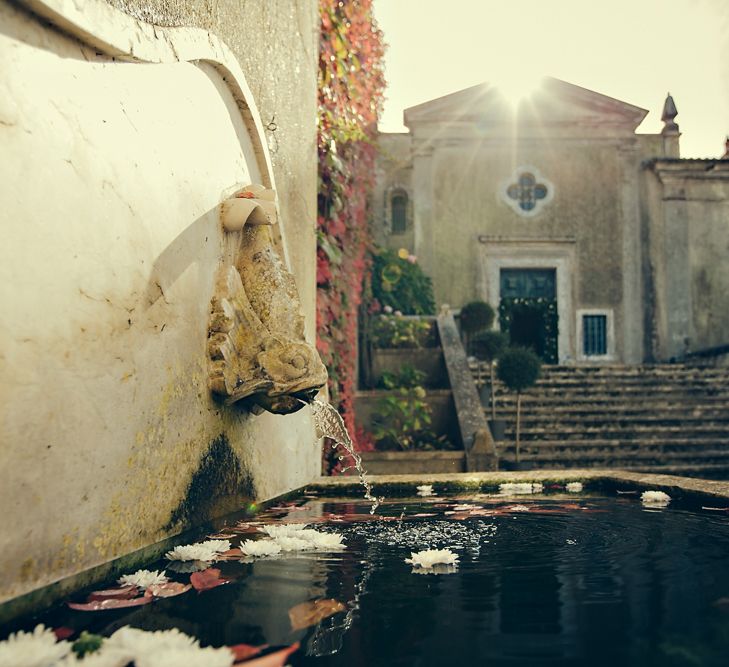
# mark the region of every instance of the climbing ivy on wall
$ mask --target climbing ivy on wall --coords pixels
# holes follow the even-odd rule
[[[374,184],[375,134],[385,86],[383,67],[384,43],[373,15],[372,0],[319,0],[321,25],[318,82],[318,141],[319,175],[317,236],[317,312],[318,350],[330,374],[329,390],[331,403],[339,409],[350,432],[354,434],[354,395],[356,384],[357,311],[361,298],[363,278],[368,268],[367,250],[370,242],[367,224],[367,201]]]

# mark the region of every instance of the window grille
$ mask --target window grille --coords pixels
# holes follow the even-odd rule
[[[607,315],[583,315],[583,352],[585,356],[603,356],[607,354]]]

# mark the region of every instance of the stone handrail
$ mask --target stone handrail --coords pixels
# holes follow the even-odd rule
[[[498,466],[497,453],[480,400],[453,315],[450,310],[444,310],[437,318],[438,329],[464,448],[466,455],[467,471],[481,471],[496,470]]]

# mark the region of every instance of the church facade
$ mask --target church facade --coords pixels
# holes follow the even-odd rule
[[[513,109],[496,89],[485,83],[405,110],[406,134],[381,134],[372,222],[375,239],[383,246],[409,249],[432,278],[437,302],[457,308],[477,298],[489,302],[498,312],[497,323],[515,343],[534,347],[547,363],[637,363],[675,359],[686,353],[729,343],[729,159],[680,159],[676,106],[669,95],[663,109],[664,130],[659,134],[635,133],[649,111],[556,79],[545,79],[539,91]]]

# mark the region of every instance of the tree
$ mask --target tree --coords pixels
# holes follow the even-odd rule
[[[493,323],[495,316],[495,311],[489,304],[483,301],[474,301],[463,306],[460,312],[460,326],[465,338],[465,346],[468,354],[470,351],[470,339],[473,334],[490,329]]]
[[[509,343],[509,339],[506,333],[494,330],[489,330],[477,334],[471,342],[472,352],[477,359],[487,362],[489,364],[490,376],[490,399],[491,415],[492,421],[496,419],[495,409],[494,386],[494,362],[504,351]]]
[[[510,391],[516,392],[517,396],[516,423],[516,440],[515,459],[516,463],[520,464],[520,423],[521,393],[534,385],[539,377],[541,369],[541,360],[532,350],[521,348],[508,348],[499,358],[498,362],[497,375]]]

